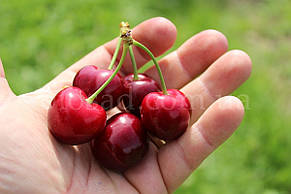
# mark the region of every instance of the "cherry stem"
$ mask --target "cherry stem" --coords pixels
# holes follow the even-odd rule
[[[147,64],[145,64],[138,69],[137,72],[139,73],[143,73],[153,66],[155,65],[153,64],[145,63]]]
[[[120,69],[125,59],[125,55],[126,56],[129,45],[128,44],[124,44],[123,46],[123,50],[121,58],[119,62],[119,63],[116,68],[112,74],[100,88],[98,88],[98,90],[88,98],[85,100],[90,104],[92,104],[94,100],[100,92],[102,92],[105,87],[111,82],[116,75]]]
[[[120,48],[121,46],[122,40],[123,39],[119,38],[116,48],[111,61],[110,65],[108,67],[109,70],[112,70],[116,61],[117,56]]]
[[[134,76],[134,80],[138,80],[137,63],[136,65],[136,63],[132,47],[130,44],[129,49],[129,53],[130,55],[133,68]]]
[[[158,72],[160,78],[163,94],[168,95],[167,88],[165,83],[164,78],[162,74],[162,72],[159,65],[156,60],[153,54],[152,53],[147,47],[140,43],[135,40],[133,40],[133,45],[140,47],[142,49],[149,54],[153,61]]]

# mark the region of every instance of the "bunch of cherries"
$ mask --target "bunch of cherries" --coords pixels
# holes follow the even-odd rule
[[[175,139],[182,135],[187,128],[190,119],[191,109],[189,101],[183,93],[175,89],[171,89],[167,90],[163,76],[159,66],[154,56],[149,49],[132,38],[128,22],[121,22],[120,27],[120,37],[111,62],[108,69],[99,69],[98,67],[91,65],[83,67],[76,75],[73,82],[73,86],[65,88],[56,95],[51,103],[48,113],[48,127],[50,131],[56,139],[65,144],[76,145],[90,142],[92,153],[101,165],[107,168],[115,171],[122,172],[138,163],[144,156],[148,149],[148,137],[154,137],[167,142]],[[155,81],[146,75],[137,70],[137,66],[135,60],[132,47],[133,45],[139,47],[149,54],[153,61],[160,76],[161,86]],[[123,77],[118,73],[124,61],[126,55],[129,50],[133,68],[133,73]],[[123,111],[107,119],[106,111],[118,106]],[[118,65],[114,68],[117,56],[121,46],[123,44],[122,55]]]

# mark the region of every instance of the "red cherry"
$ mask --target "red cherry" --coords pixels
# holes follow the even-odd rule
[[[138,163],[144,156],[148,148],[147,137],[145,132],[142,128],[139,118],[129,113],[119,113],[108,120],[105,130],[101,136],[96,138],[92,141],[91,146],[92,152],[101,165],[107,168],[115,171],[122,172]]]
[[[170,89],[166,91],[168,91],[168,95],[165,95],[161,92],[153,92],[147,95],[144,99],[142,103],[141,110],[141,119],[143,127],[148,130],[151,134],[157,137],[166,141],[169,141],[177,138],[183,134],[187,128],[189,123],[190,117],[190,112],[191,106],[188,99],[183,93],[178,90],[174,89]]]
[[[99,69],[95,66],[94,65],[90,65],[82,68],[76,75],[73,82],[73,86],[78,87],[84,91],[87,95],[87,96],[91,96],[112,74],[114,70]],[[106,110],[108,110],[114,107],[119,104],[120,98],[120,96],[124,93],[122,81],[123,79],[121,75],[117,74],[113,79],[97,97],[94,101],[94,102],[99,104]]]
[[[140,117],[140,106],[144,97],[151,92],[156,92],[161,90],[158,83],[144,74],[138,74],[138,80],[134,80],[134,74],[130,74],[125,77],[124,78],[124,82],[123,82],[125,94],[122,99],[123,104],[126,110],[133,114],[134,114],[139,117]]]
[[[60,141],[66,144],[80,144],[85,143],[89,141],[98,135],[103,132],[106,122],[106,113],[104,109],[99,105],[94,103],[90,104],[86,101],[87,96],[81,89],[74,87],[68,87],[59,92],[55,97],[52,102],[48,112],[48,127],[51,133]]]

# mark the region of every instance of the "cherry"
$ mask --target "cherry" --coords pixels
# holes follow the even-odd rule
[[[174,140],[183,134],[187,128],[189,123],[190,117],[190,112],[191,106],[188,99],[183,93],[178,90],[174,89],[167,90],[167,95],[160,92],[153,92],[147,95],[143,100],[141,108],[141,119],[143,127],[148,130],[151,134],[157,137],[166,141]]]
[[[84,91],[87,95],[87,96],[91,96],[97,89],[101,87],[108,78],[112,75],[114,71],[113,70],[99,69],[95,66],[94,65],[90,65],[82,68],[76,75],[73,82],[73,86],[78,87]],[[123,78],[122,77],[118,72],[117,74],[109,84],[104,89],[97,97],[94,101],[94,102],[99,104],[106,110],[108,110],[114,107],[119,104],[120,98],[119,98],[124,92],[123,86],[122,83]]]
[[[130,74],[125,77],[124,78],[123,84],[124,88],[124,94],[125,94],[122,99],[122,102],[126,110],[133,114],[134,114],[139,117],[140,117],[140,106],[144,97],[149,93],[152,92],[156,92],[161,90],[160,87],[157,82],[147,76],[148,75],[142,74],[138,74],[138,80],[134,80],[134,74]]]
[[[105,127],[106,121],[106,113],[104,109],[99,105],[94,103],[90,104],[86,101],[87,97],[85,93],[80,89],[76,87],[68,87],[59,92],[55,97],[51,103],[48,113],[48,127],[52,134],[60,141],[66,144],[80,144],[85,143],[102,133]]]
[[[122,172],[138,163],[142,159],[146,152],[148,148],[147,137],[145,132],[142,128],[139,118],[129,113],[120,113],[115,115],[108,120],[105,130],[100,137],[95,138],[92,142],[91,145],[92,152],[101,165],[107,168],[118,172]]]

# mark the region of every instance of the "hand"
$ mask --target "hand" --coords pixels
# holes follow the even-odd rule
[[[122,175],[114,173],[99,166],[92,156],[88,145],[74,146],[63,145],[57,142],[50,134],[47,128],[47,110],[52,99],[65,85],[70,85],[76,72],[85,65],[93,64],[105,68],[109,64],[117,42],[116,39],[98,48],[70,67],[41,89],[24,95],[16,96],[12,93],[5,78],[1,61],[0,65],[0,193],[40,193],[44,194],[65,193],[160,193],[173,192],[201,163],[205,158],[229,137],[239,125],[244,115],[244,108],[239,99],[230,96],[222,97],[233,92],[237,88],[249,77],[251,70],[251,61],[247,54],[241,51],[235,50],[227,52],[227,40],[222,34],[214,30],[208,30],[200,33],[188,40],[179,48],[161,59],[159,63],[163,71],[168,88],[179,88],[188,96],[193,109],[190,128],[179,139],[164,146],[158,150],[151,142],[149,151],[143,161],[137,166],[127,171]],[[142,23],[133,30],[133,37],[151,49],[155,56],[159,56],[172,46],[176,38],[176,30],[174,25],[169,21],[163,18],[153,18]],[[136,61],[140,67],[151,59],[140,50],[135,48]],[[121,72],[125,74],[131,72],[130,58],[128,56]],[[158,81],[158,75],[153,67],[146,73]]]

